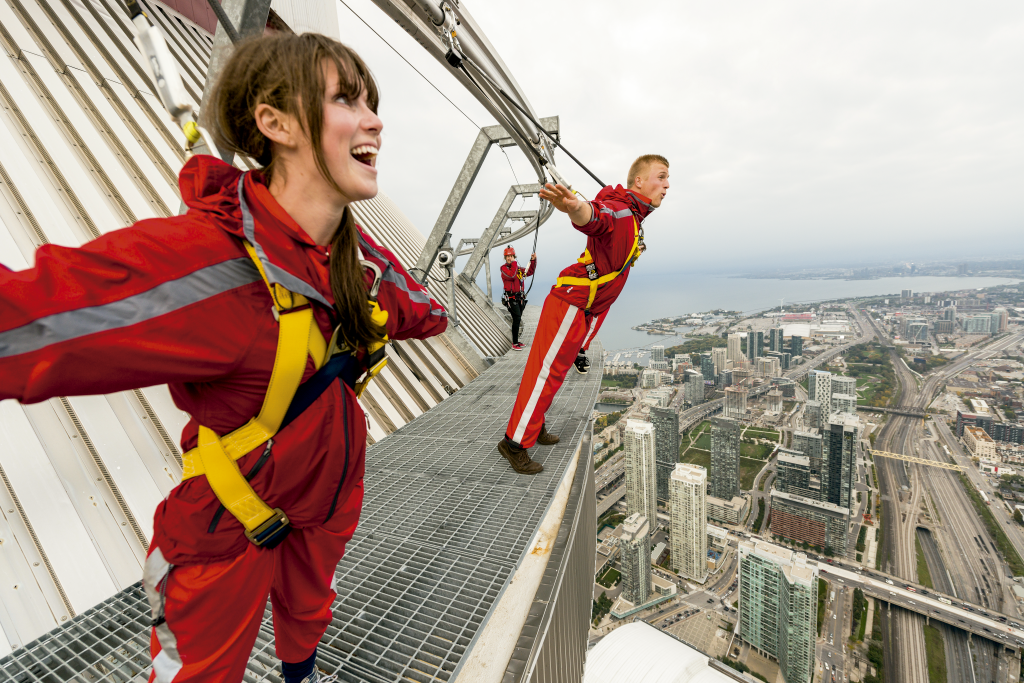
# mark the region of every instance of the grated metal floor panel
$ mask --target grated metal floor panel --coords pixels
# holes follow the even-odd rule
[[[571,370],[548,415],[548,429],[563,439],[556,447],[535,447],[530,455],[545,465],[545,472],[532,478],[516,475],[494,448],[504,432],[528,353],[511,351],[464,388],[368,450],[363,514],[357,531],[336,571],[334,618],[321,642],[318,665],[349,683],[431,682],[451,680],[502,590],[513,575],[585,431],[600,384],[602,348],[594,342],[591,373],[583,377]],[[148,604],[138,583],[1,660],[0,678],[19,683],[121,683],[146,681],[150,670]],[[251,683],[280,681],[279,663],[274,655],[272,617],[268,605],[244,680]],[[530,306],[524,316],[526,340],[531,340],[540,308]]]

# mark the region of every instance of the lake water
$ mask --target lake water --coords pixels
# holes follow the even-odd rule
[[[606,350],[646,347],[657,344],[669,346],[683,342],[681,336],[657,336],[635,331],[631,327],[657,318],[720,309],[750,312],[776,307],[783,298],[789,304],[853,297],[890,295],[898,297],[902,289],[911,289],[915,292],[939,292],[981,288],[1019,282],[1018,278],[1013,279],[990,277],[898,277],[871,280],[793,280],[743,279],[717,275],[698,274],[650,275],[635,270],[630,276],[624,291],[609,313],[599,335]]]

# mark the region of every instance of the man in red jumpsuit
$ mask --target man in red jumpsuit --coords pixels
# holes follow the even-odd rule
[[[534,274],[537,262],[535,253],[531,255],[529,269],[524,269],[518,265],[514,248],[510,246],[504,250],[505,264],[501,266],[500,271],[503,283],[503,302],[510,312],[512,319],[512,349],[517,350],[523,350],[523,346],[519,341],[522,314],[525,302],[523,279]]]
[[[643,155],[630,166],[627,187],[603,188],[592,202],[583,201],[563,186],[547,184],[540,194],[556,208],[569,215],[574,228],[587,236],[587,248],[579,260],[565,269],[545,300],[517,396],[504,438],[498,443],[498,450],[519,474],[538,474],[544,466],[530,458],[527,450],[535,444],[550,445],[558,442],[558,437],[546,431],[545,414],[571,365],[575,363],[578,372],[586,372],[588,366],[585,351],[626,282],[631,265],[644,249],[641,223],[651,211],[661,205],[669,187],[669,162],[660,155]]]

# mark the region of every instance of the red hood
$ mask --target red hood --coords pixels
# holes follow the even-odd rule
[[[598,201],[605,201],[609,200],[625,203],[630,206],[632,211],[641,221],[647,217],[655,208],[650,203],[650,199],[634,191],[625,189],[620,184],[614,187],[608,186],[601,189],[595,198]]]
[[[254,242],[269,279],[305,296],[319,300],[330,308],[334,305],[329,283],[329,257],[327,248],[317,245],[277,202],[270,193],[261,174],[257,171],[244,174],[245,201],[253,220],[251,231],[248,235],[239,200],[238,183],[244,172],[211,156],[198,154],[187,161],[179,175],[179,187],[182,198],[189,210],[202,213],[209,222],[243,240]]]

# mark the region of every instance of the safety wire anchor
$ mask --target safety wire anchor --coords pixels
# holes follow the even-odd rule
[[[128,0],[128,12],[136,33],[134,41],[142,54],[150,77],[155,86],[156,93],[164,107],[174,121],[182,130],[187,142],[186,149],[189,154],[202,137],[212,153],[219,157],[219,153],[210,134],[194,120],[192,106],[189,102],[175,60],[171,54],[162,34],[157,27],[151,24],[136,0]]]

